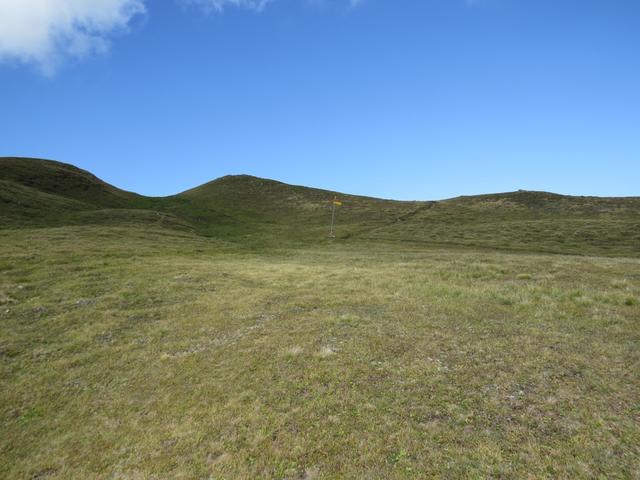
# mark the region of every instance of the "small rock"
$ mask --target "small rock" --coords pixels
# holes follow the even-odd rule
[[[169,449],[173,447],[178,443],[177,439],[169,439],[162,441],[162,447],[165,449]]]
[[[16,300],[7,295],[2,292],[0,292],[0,305],[2,305],[16,303]]]
[[[319,356],[325,358],[335,354],[335,350],[331,347],[329,346],[325,346],[320,349]]]
[[[302,477],[303,479],[304,480],[313,480],[319,478],[320,472],[319,468],[315,467],[311,467],[306,469]]]
[[[96,337],[96,339],[99,343],[103,344],[107,344],[112,342],[113,340],[113,334],[110,332],[104,332]]]
[[[75,302],[76,306],[87,306],[92,304],[95,303],[95,300],[91,299],[80,299]]]
[[[35,473],[31,476],[31,480],[43,480],[52,476],[56,473],[56,469],[52,468],[48,468],[39,471]]]

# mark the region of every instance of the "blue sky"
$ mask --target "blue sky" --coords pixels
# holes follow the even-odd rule
[[[7,0],[0,8],[0,154],[51,158],[75,164],[120,187],[149,195],[171,195],[226,174],[246,173],[293,183],[388,198],[437,199],[460,195],[527,189],[589,195],[640,195],[640,2],[633,0],[274,0],[263,5],[255,0],[94,0],[95,12],[81,0]]]

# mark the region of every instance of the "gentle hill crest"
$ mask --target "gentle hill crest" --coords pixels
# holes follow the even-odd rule
[[[55,161],[13,157],[0,158],[0,180],[11,181],[21,185],[38,191],[72,199],[95,206],[116,208],[130,206],[132,202],[140,201],[144,196],[122,190],[103,181],[89,172],[69,164]]]
[[[148,197],[122,190],[73,165],[47,160],[8,157],[0,159],[0,227],[13,228],[93,224],[143,226],[153,224],[243,243],[274,245],[280,243],[325,241],[332,198],[337,195],[345,204],[338,211],[338,238],[358,238],[370,241],[404,242],[486,248],[585,254],[640,255],[640,197],[614,198],[566,196],[547,192],[523,191],[458,197],[440,201],[398,201],[359,196],[289,184],[247,175],[227,175],[170,197]]]

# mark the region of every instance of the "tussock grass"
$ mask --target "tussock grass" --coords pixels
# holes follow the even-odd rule
[[[0,230],[0,478],[291,478],[636,478],[640,472],[639,375],[640,263],[637,259],[506,253],[421,247],[408,244],[355,241],[258,251],[194,235],[187,230],[106,226]]]

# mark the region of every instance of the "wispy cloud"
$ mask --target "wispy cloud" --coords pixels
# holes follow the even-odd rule
[[[65,58],[81,58],[91,53],[105,51],[109,45],[109,38],[116,32],[126,30],[131,20],[136,16],[145,12],[143,0],[0,0],[0,60],[35,64],[40,71],[50,76]]]
[[[273,0],[181,0],[183,3],[199,7],[209,12],[222,12],[225,8],[230,6],[243,8],[256,11],[262,11],[266,5]]]
[[[267,5],[280,0],[178,0],[185,4],[199,7],[209,12],[221,12],[228,7],[236,7],[259,12],[263,10]],[[339,3],[345,4],[351,7],[355,7],[363,3],[366,0],[298,0],[310,4],[316,4]]]
[[[109,49],[110,40],[115,34],[127,31],[133,18],[146,12],[145,3],[149,0],[0,0],[0,62],[15,62],[34,65],[45,75],[52,75],[64,60],[73,59],[80,59],[90,54],[103,52]],[[269,4],[280,0],[174,0],[184,4],[195,6],[198,10],[210,13],[221,13],[228,7],[235,7],[260,12]],[[335,0],[344,2],[354,8],[365,0]],[[329,1],[327,0],[298,0],[306,2]]]

